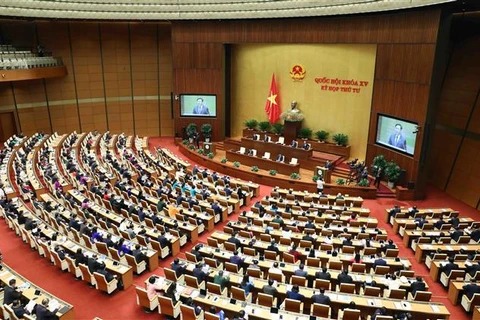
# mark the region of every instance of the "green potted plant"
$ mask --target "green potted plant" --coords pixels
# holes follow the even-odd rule
[[[399,179],[400,178],[401,170],[399,166],[392,160],[393,161],[387,162],[385,169],[385,175],[387,179],[389,188],[393,188],[395,184]]]
[[[214,154],[215,153],[212,152],[208,153],[208,157],[209,159],[213,159],[214,158]]]
[[[370,184],[368,179],[364,178],[365,179],[361,179],[357,184],[357,186],[364,187],[368,187]]]
[[[258,122],[258,121],[254,119],[249,119],[251,120],[247,120],[244,122],[244,126],[245,125],[247,129],[254,130],[257,128]]]
[[[264,132],[268,132],[269,131],[271,127],[270,122],[266,121],[263,121],[258,123],[258,128],[259,126],[260,131]]]
[[[236,161],[233,163],[234,167],[238,168],[239,166],[240,168],[240,162]]]
[[[183,145],[188,145],[189,144],[189,140],[187,139],[183,139],[185,140],[182,140]]]
[[[281,123],[274,123],[272,126],[272,132],[277,135],[281,135],[284,127]]]
[[[197,125],[195,123],[191,123],[187,125],[186,130],[187,137],[189,138],[189,142],[192,143],[194,142],[194,137],[197,133]]]
[[[329,134],[330,133],[324,130],[320,130],[316,132],[315,131],[315,136],[319,142],[325,142],[328,138]]]
[[[191,144],[187,147],[191,150],[194,150],[195,148],[196,147],[192,144]]]
[[[302,139],[310,139],[312,135],[313,132],[312,129],[304,127],[302,128],[300,128],[298,132],[298,137]]]
[[[222,158],[221,160],[221,164],[222,162],[223,164],[227,162],[227,159],[226,158]]]
[[[298,180],[300,179],[300,175],[299,174],[294,172],[295,173],[291,173],[290,176],[291,179]]]
[[[197,151],[199,154],[204,155],[204,149],[203,148],[199,148]]]
[[[342,133],[338,133],[334,135],[333,136],[333,140],[337,145],[342,146],[347,146],[348,144],[348,139],[349,141],[348,135]]]
[[[258,166],[252,166],[251,169],[251,171],[256,172],[258,172],[259,169]]]
[[[202,123],[201,130],[202,131],[205,141],[206,142],[210,142],[210,141],[212,134],[212,125],[207,123],[203,124]]]
[[[336,184],[339,185],[345,185],[345,180],[341,178],[340,178],[336,180]]]
[[[272,168],[269,172],[270,175],[275,176],[277,172],[277,171],[273,169]]]
[[[314,175],[312,178],[312,181],[316,183],[319,178],[319,176],[318,175]]]
[[[386,164],[387,166],[387,161],[384,155],[379,155],[375,157],[374,158],[372,164],[372,175],[375,177],[379,168],[382,168],[382,171],[385,172]]]

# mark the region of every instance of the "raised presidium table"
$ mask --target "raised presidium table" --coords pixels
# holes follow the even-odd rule
[[[289,175],[292,173],[299,173],[300,167],[298,163],[294,165],[289,163],[279,162],[269,159],[262,158],[261,156],[251,156],[244,154],[242,154],[234,150],[226,150],[226,158],[231,161],[237,161],[244,165],[253,166],[257,166],[261,169],[268,170],[275,170],[279,173]]]
[[[321,197],[319,193],[313,193],[306,191],[291,190],[287,189],[279,188],[274,188],[271,193],[272,196],[276,196],[277,194],[285,198],[289,195],[295,197],[295,200],[306,201],[305,198],[310,198],[310,199],[321,203],[324,202],[329,205],[334,205],[337,200],[336,195],[325,195]],[[352,210],[351,206],[354,208],[361,208],[363,204],[363,198],[359,196],[357,197],[353,197],[345,194],[343,201],[344,200],[346,206],[349,207],[348,210]],[[364,208],[366,212],[370,213],[370,209]],[[340,207],[344,209],[344,206]],[[310,204],[308,202],[308,207]]]
[[[313,149],[306,150],[302,148],[295,148],[288,145],[284,145],[273,142],[267,142],[256,140],[249,138],[241,137],[241,145],[249,149],[253,149],[257,150],[257,155],[263,155],[264,152],[270,152],[273,158],[280,154],[284,155],[287,159],[295,158],[305,160],[313,156]]]
[[[30,307],[33,311],[34,304],[41,304],[43,299],[48,298],[50,301],[49,310],[53,311],[58,308],[56,315],[60,320],[75,319],[73,306],[62,300],[56,297],[39,287],[29,281],[5,264],[2,264],[0,271],[0,281],[5,285],[7,285],[11,279],[15,279],[17,287],[21,288],[22,296],[31,301],[27,306],[28,310]]]

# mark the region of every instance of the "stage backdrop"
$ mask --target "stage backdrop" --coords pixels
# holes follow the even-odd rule
[[[243,122],[248,119],[267,120],[264,108],[269,91],[272,73],[275,73],[282,112],[290,109],[291,100],[297,101],[297,107],[306,115],[302,126],[310,128],[314,131],[323,130],[330,132],[330,139],[336,133],[348,134],[351,147],[351,157],[365,159],[367,145],[376,53],[376,45],[336,44],[245,44],[241,45],[232,45],[232,80],[231,119],[232,136],[242,136]],[[300,65],[305,72],[303,81],[294,81],[290,73],[294,65]]]

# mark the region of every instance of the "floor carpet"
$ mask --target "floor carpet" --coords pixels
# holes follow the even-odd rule
[[[125,291],[117,292],[110,296],[89,288],[85,282],[75,280],[70,274],[61,272],[58,268],[51,265],[43,258],[39,257],[38,253],[33,251],[1,221],[0,226],[0,248],[3,253],[4,262],[32,282],[73,305],[76,319],[90,319],[97,317],[104,319],[159,319],[159,314],[146,314],[136,304],[135,290],[133,286]],[[372,215],[379,220],[379,226],[391,231],[391,227],[384,222],[385,209],[397,204],[407,207],[415,205],[422,207],[451,207],[459,211],[461,216],[469,216],[480,221],[480,212],[434,188],[429,188],[427,199],[420,201],[401,202],[391,199],[365,200],[365,206],[371,209]],[[447,298],[447,291],[440,284],[432,282],[428,275],[428,271],[424,264],[418,264],[414,259],[414,254],[412,250],[404,247],[400,237],[396,235],[392,237],[400,248],[400,256],[409,258],[416,273],[425,277],[430,289],[433,293],[432,301],[445,303],[451,314],[450,319],[461,320],[471,319],[471,315],[466,314],[461,307],[451,305]],[[172,138],[151,138],[149,147],[160,146],[168,148],[183,158],[174,143]],[[134,278],[134,284],[143,287],[145,280],[153,273],[147,272],[142,275]],[[163,275],[163,266],[167,266],[171,263],[172,258],[160,262],[160,267],[156,270],[155,274]],[[259,198],[270,193],[272,187],[262,186]],[[199,241],[205,242],[209,234],[205,234],[199,237]],[[181,251],[190,250],[193,245],[187,244]],[[235,220],[236,214],[230,219]],[[179,257],[185,257],[182,252]],[[223,228],[223,224],[216,227]]]

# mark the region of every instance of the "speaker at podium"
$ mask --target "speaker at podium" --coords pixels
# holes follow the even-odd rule
[[[330,183],[331,181],[331,171],[326,168],[322,166],[317,166],[316,168],[315,175],[317,175],[323,177],[323,178],[326,183]]]

